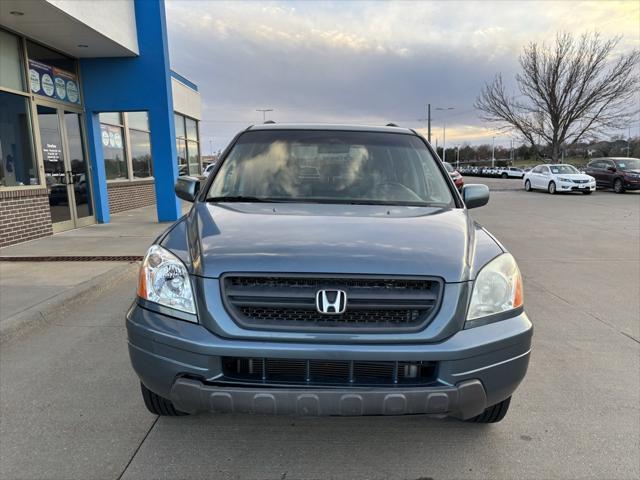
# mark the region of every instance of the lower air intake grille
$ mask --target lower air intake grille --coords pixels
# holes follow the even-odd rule
[[[435,381],[436,375],[436,362],[370,361],[305,360],[297,359],[223,357],[222,362],[223,367],[224,381],[232,382],[272,384],[307,385],[359,385],[364,386],[401,384],[402,385],[424,385]]]

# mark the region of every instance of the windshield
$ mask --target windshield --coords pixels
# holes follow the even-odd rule
[[[555,174],[578,174],[580,173],[576,168],[571,165],[555,165],[548,167],[550,168],[552,173]]]
[[[622,170],[636,170],[640,169],[640,159],[630,158],[625,159],[614,160],[616,167]]]
[[[245,132],[239,137],[217,174],[208,193],[208,201],[273,201],[433,206],[454,206],[453,197],[434,159],[421,139],[414,135],[372,132],[281,130],[258,131]]]

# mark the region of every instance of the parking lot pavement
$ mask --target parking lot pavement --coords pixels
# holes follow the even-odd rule
[[[135,376],[128,363],[123,317],[135,289],[135,270],[132,266],[128,276],[83,297],[52,315],[43,327],[5,343],[0,350],[1,478],[128,478],[302,479],[321,478],[381,479],[505,478],[594,478],[637,479],[640,475],[640,333],[638,329],[640,304],[640,195],[595,194],[558,196],[512,191],[494,191],[489,206],[473,211],[475,216],[511,250],[519,261],[525,280],[525,304],[536,330],[529,374],[514,396],[510,412],[500,425],[479,425],[420,417],[308,418],[214,415],[158,419],[144,410]]]

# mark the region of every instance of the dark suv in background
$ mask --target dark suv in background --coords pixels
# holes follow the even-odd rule
[[[207,180],[181,176],[175,189],[180,198],[194,203],[191,209],[156,240],[142,262],[136,300],[126,316],[131,363],[141,380],[144,401],[151,412],[167,416],[206,411],[312,415],[375,415],[430,414],[488,423],[504,418],[512,395],[527,372],[533,327],[523,309],[522,280],[516,261],[494,237],[472,219],[467,210],[487,203],[490,193],[485,185],[466,185],[459,194],[448,172],[427,141],[412,130],[399,128],[326,125],[264,125],[248,128],[237,136]]]
[[[611,188],[617,193],[623,193],[627,190],[640,190],[640,159],[623,157],[608,157],[594,159],[588,163],[585,169],[585,173],[595,178],[597,187],[604,188]]]

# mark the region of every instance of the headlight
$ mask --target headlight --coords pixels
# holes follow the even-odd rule
[[[560,177],[559,180],[562,182],[574,183],[573,182],[571,179],[565,178]]]
[[[185,266],[177,257],[165,249],[157,245],[153,245],[149,249],[143,261],[140,269],[137,293],[140,298],[165,306],[192,314],[196,314],[190,279]]]
[[[521,274],[513,257],[509,254],[505,253],[496,258],[482,268],[475,280],[470,304],[467,316],[467,321],[503,312],[517,308],[523,305],[523,295]]]

